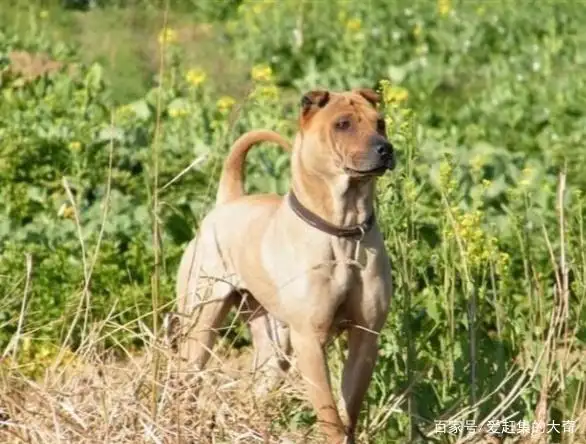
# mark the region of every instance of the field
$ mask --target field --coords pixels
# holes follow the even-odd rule
[[[398,151],[398,167],[378,181],[377,214],[393,264],[395,293],[389,318],[381,336],[379,359],[361,418],[359,443],[586,442],[586,173],[586,3],[578,1],[448,0],[254,0],[0,1],[0,442],[237,443],[319,442],[314,417],[295,370],[268,400],[256,400],[251,394],[250,335],[233,315],[207,370],[200,375],[206,389],[198,401],[182,397],[182,374],[170,358],[164,339],[164,314],[174,310],[175,275],[180,255],[214,200],[221,164],[233,140],[254,128],[274,129],[292,140],[302,92],[320,87],[336,90],[367,86],[381,90],[389,137]],[[267,143],[250,153],[246,168],[248,192],[287,192],[290,156]],[[337,339],[329,350],[333,385],[339,386],[344,338]]]

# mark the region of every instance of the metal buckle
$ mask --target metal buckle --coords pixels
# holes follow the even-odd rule
[[[364,238],[366,233],[366,229],[364,228],[363,224],[362,224],[358,226],[360,233],[361,233],[359,238],[357,239],[356,244],[354,255],[354,262],[360,266],[362,269],[362,265],[359,260],[360,258],[360,250],[362,241]]]
[[[361,242],[364,238],[366,234],[366,228],[364,227],[365,223],[358,225],[358,229],[360,230],[360,236],[357,240],[359,241],[357,242]]]

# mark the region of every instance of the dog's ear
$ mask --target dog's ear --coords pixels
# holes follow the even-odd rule
[[[381,100],[381,96],[378,93],[371,89],[367,88],[358,88],[353,91],[359,94],[363,97],[374,107],[375,107],[379,104]]]
[[[315,90],[304,94],[301,100],[301,118],[306,119],[312,115],[319,109],[324,107],[328,102],[330,98],[330,93],[326,90]]]

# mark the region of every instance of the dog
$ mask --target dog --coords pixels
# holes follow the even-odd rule
[[[236,141],[224,163],[214,208],[202,220],[198,234],[187,247],[180,262],[177,278],[178,309],[181,314],[178,352],[193,370],[202,370],[207,363],[218,332],[231,308],[244,301],[252,313],[248,318],[257,360],[282,369],[285,358],[293,352],[321,431],[331,444],[353,443],[361,406],[372,376],[378,353],[378,335],[386,321],[393,290],[390,261],[374,214],[375,180],[395,166],[395,152],[386,135],[384,118],[376,110],[381,98],[374,90],[364,88],[341,92],[314,90],[302,95],[297,131],[292,148],[284,138],[272,131],[258,131],[245,134]],[[291,152],[291,185],[287,195],[266,194],[244,195],[243,174],[245,157],[250,148],[260,141],[272,141]],[[331,387],[325,347],[329,340],[343,330],[348,332],[348,356],[344,365],[340,406],[336,405]]]

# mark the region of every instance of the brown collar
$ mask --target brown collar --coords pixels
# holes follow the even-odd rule
[[[302,205],[297,198],[291,189],[288,194],[288,202],[290,207],[296,214],[299,217],[308,224],[321,231],[337,237],[362,239],[367,232],[374,226],[375,216],[374,212],[361,224],[345,227],[336,226],[323,219]]]

